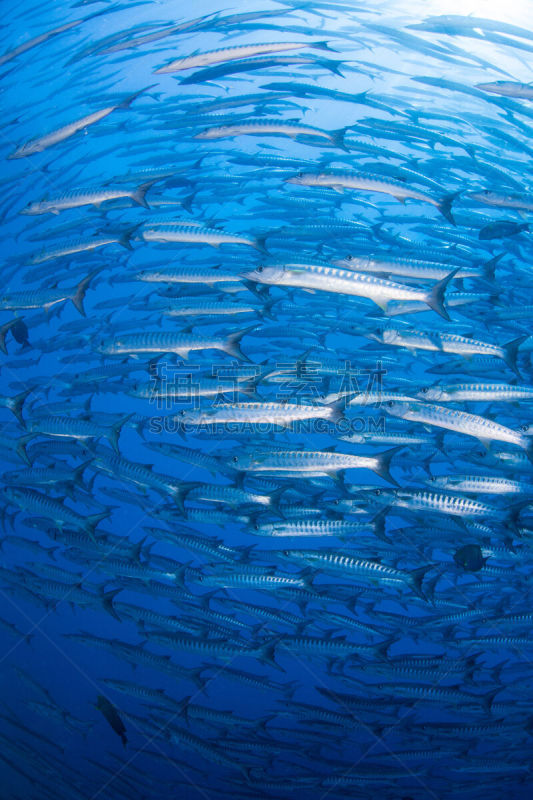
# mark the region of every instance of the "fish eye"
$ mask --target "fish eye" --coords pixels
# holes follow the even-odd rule
[[[425,393],[424,394],[428,392],[429,391],[429,387],[424,387],[421,389],[421,393]]]
[[[386,407],[392,408],[394,405],[394,401],[390,400],[391,401],[388,401],[386,405],[388,406]]]
[[[528,431],[529,427],[529,425],[523,425],[518,429],[523,432],[524,432]]]
[[[261,273],[263,270],[265,268],[261,265],[257,267],[257,272]]]
[[[184,416],[185,416],[186,411],[184,410],[186,409],[182,409],[179,411],[179,415],[183,417]]]
[[[259,530],[260,528],[259,524],[255,522],[253,526],[254,530]]]
[[[380,496],[382,494],[382,490],[378,488],[374,492],[375,496]]]
[[[232,459],[233,463],[238,463],[238,459],[239,460],[237,456],[234,456]]]

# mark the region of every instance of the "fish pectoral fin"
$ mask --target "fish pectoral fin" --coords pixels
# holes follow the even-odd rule
[[[485,449],[489,451],[491,446],[491,440],[478,437],[478,439]]]

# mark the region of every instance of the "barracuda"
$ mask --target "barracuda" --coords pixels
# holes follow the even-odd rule
[[[432,405],[417,401],[413,401],[409,403],[392,402],[385,405],[386,412],[392,415],[406,420],[443,428],[477,438],[488,448],[491,441],[499,441],[514,444],[523,449],[530,460],[533,460],[533,440],[519,431],[514,430],[481,416],[437,405]]]
[[[283,635],[280,641],[280,649],[286,649],[292,652],[321,656],[328,658],[335,658],[348,659],[362,655],[373,658],[380,649],[386,651],[392,640],[388,640],[383,644],[372,646],[346,641],[344,637],[330,638],[303,636],[293,636]]]
[[[334,536],[339,537],[350,536],[365,531],[369,532],[373,531],[373,522],[353,522],[346,520],[298,520],[293,522],[276,523],[257,525],[250,528],[250,533],[261,536],[278,537]]]
[[[326,42],[285,42],[239,45],[200,53],[176,59],[155,71],[155,75],[176,72],[198,67],[204,67],[244,58],[250,58],[257,55],[303,49],[308,47],[323,50],[331,50]]]
[[[189,357],[190,352],[205,350],[220,350],[241,360],[249,360],[240,349],[240,340],[257,327],[254,325],[226,336],[219,335],[203,336],[199,334],[179,333],[159,331],[118,335],[113,340],[102,340],[98,346],[98,351],[106,355],[131,355],[135,357],[143,353],[175,353],[185,359]]]
[[[64,210],[82,207],[86,205],[93,205],[98,207],[103,203],[122,198],[129,198],[135,203],[145,208],[150,208],[145,198],[145,194],[155,181],[149,181],[142,184],[136,189],[115,188],[109,187],[98,189],[79,189],[71,191],[50,199],[30,203],[19,213],[27,215],[36,215],[48,213],[57,214]]]
[[[379,684],[379,688],[390,692],[400,696],[410,697],[442,703],[447,703],[462,707],[469,704],[481,704],[486,710],[490,710],[490,705],[495,694],[499,693],[500,689],[491,692],[486,695],[474,695],[465,693],[449,687],[420,686],[404,683],[396,683],[392,684]]]
[[[233,396],[237,392],[248,395],[255,395],[255,387],[245,384],[239,384],[230,381],[224,382],[217,379],[193,379],[192,383],[179,386],[168,386],[164,384],[159,385],[152,383],[135,385],[126,392],[129,396],[150,400],[168,400],[169,404],[174,400],[181,400],[190,402],[192,396],[199,397],[216,397],[226,394]]]
[[[221,747],[217,747],[206,742],[202,739],[183,729],[173,726],[167,737],[171,743],[196,751],[210,762],[218,764],[232,770],[230,771],[240,770],[243,774],[246,780],[249,781],[248,768],[223,751]]]
[[[100,448],[95,453],[93,464],[97,469],[115,478],[124,480],[145,489],[153,489],[165,496],[170,496],[175,500],[179,507],[183,508],[183,501],[182,494],[189,485],[176,479],[157,472],[145,465],[137,464],[117,455],[113,455],[111,451]]]
[[[340,471],[351,469],[369,469],[390,483],[398,485],[396,481],[389,472],[390,462],[397,453],[399,448],[394,448],[375,456],[360,456],[353,454],[335,452],[331,449],[327,451],[309,451],[305,450],[269,452],[265,453],[253,452],[247,457],[241,457],[235,465],[239,469],[249,472],[265,472],[270,474],[297,473],[304,475],[309,473],[315,476],[335,476]]]
[[[278,499],[280,494],[285,491],[284,487],[268,495],[264,495],[234,487],[210,485],[210,486],[205,485],[193,489],[187,493],[186,499],[191,500],[199,500],[222,503],[237,508],[241,505],[254,504],[275,508],[275,510],[278,506]]]
[[[321,419],[334,422],[339,419],[342,415],[337,403],[324,406],[305,405],[286,403],[247,403],[221,404],[212,409],[187,412],[183,412],[177,419],[185,425],[207,425],[232,423],[253,425],[268,424],[289,427],[295,422],[316,419]]]
[[[58,500],[32,489],[13,487],[4,487],[3,492],[6,499],[24,511],[46,517],[52,520],[61,527],[67,525],[83,530],[94,539],[94,530],[102,520],[107,518],[110,514],[109,510],[94,515],[81,515],[66,506]]]
[[[387,345],[404,347],[414,352],[419,349],[428,351],[458,354],[466,358],[476,355],[491,356],[502,359],[510,369],[519,375],[516,363],[519,347],[528,337],[522,336],[502,346],[475,340],[455,334],[432,331],[406,330],[393,327],[389,327],[369,334],[369,338],[373,339]]]
[[[506,495],[510,494],[533,493],[533,483],[527,483],[500,477],[461,475],[446,475],[433,477],[427,482],[430,485],[441,489],[459,492],[489,494],[501,494]]]
[[[230,125],[214,126],[206,129],[195,135],[194,139],[205,140],[211,140],[234,137],[244,135],[284,135],[295,139],[299,137],[314,138],[325,140],[342,149],[347,149],[344,144],[344,129],[330,132],[296,122],[263,119],[259,119]]]
[[[439,281],[445,278],[453,267],[449,264],[429,261],[415,258],[396,258],[385,254],[381,256],[352,256],[334,261],[333,264],[338,267],[352,269],[359,272],[369,272],[383,276],[393,275],[420,280],[434,280]],[[459,267],[455,274],[455,279],[462,279],[480,277],[490,277],[492,273],[488,264],[478,267]]]
[[[79,485],[83,485],[82,474],[92,462],[92,458],[75,468],[58,465],[51,468],[36,468],[32,467],[27,469],[7,471],[3,473],[2,480],[9,484],[13,484],[33,486],[59,485],[63,484],[68,486]]]
[[[506,97],[519,98],[533,100],[533,85],[509,81],[495,81],[497,82],[477,84],[475,87],[483,91]]]
[[[126,231],[119,234],[103,235],[63,242],[51,248],[42,250],[41,252],[34,255],[29,259],[29,263],[34,264],[40,264],[51,260],[94,250],[111,245],[116,244],[120,245],[128,250],[132,249],[129,239],[131,231]]]
[[[253,313],[261,315],[263,310],[260,306],[254,306],[250,304],[240,303],[234,303],[220,300],[216,302],[208,301],[188,301],[174,302],[163,309],[163,313],[167,316],[171,317],[220,316],[236,316],[240,314],[248,314]]]
[[[204,244],[217,248],[222,244],[237,244],[249,246],[261,252],[266,253],[262,240],[256,239],[251,239],[241,235],[226,233],[217,229],[211,229],[202,227],[161,225],[156,227],[144,227],[141,232],[143,240],[147,242]]]
[[[288,558],[303,562],[317,569],[322,569],[328,572],[339,573],[347,577],[359,578],[378,584],[396,586],[409,586],[416,593],[423,597],[421,586],[424,575],[430,569],[432,565],[422,567],[410,572],[402,571],[382,564],[378,562],[353,556],[323,551],[293,550],[285,550],[284,555]]]
[[[455,222],[451,213],[451,206],[455,195],[448,195],[439,201],[415,189],[410,188],[408,184],[371,174],[343,172],[339,173],[302,173],[298,176],[287,179],[287,182],[299,185],[314,187],[327,187],[342,193],[345,189],[389,194],[404,203],[406,199],[414,199],[429,203],[436,207],[447,220],[455,225]]]
[[[395,283],[366,274],[329,266],[315,265],[307,265],[303,267],[291,266],[258,266],[254,271],[241,273],[241,277],[259,283],[277,286],[290,286],[369,298],[383,309],[387,309],[388,302],[406,300],[420,301],[449,321],[449,316],[443,305],[446,287],[457,271],[452,270],[446,278],[438,283],[429,291],[421,290]]]
[[[501,514],[500,510],[485,503],[467,498],[444,494],[425,491],[407,490],[389,490],[386,494],[381,492],[380,501],[397,507],[404,508],[417,512],[426,511],[453,515],[463,517],[496,517]]]
[[[465,383],[465,384],[437,385],[424,388],[415,395],[421,399],[439,402],[485,402],[500,401],[498,402],[533,401],[533,388],[528,386],[522,386],[500,383]]]
[[[153,86],[149,86],[131,95],[121,102],[92,113],[53,131],[46,135],[32,140],[21,146],[11,154],[7,158],[15,159],[28,156],[45,150],[52,146],[69,138],[79,131],[85,129],[106,117],[114,111],[120,109],[127,110],[135,99]]]
[[[308,582],[302,578],[286,576],[265,574],[227,573],[221,573],[219,572],[212,575],[206,575],[200,576],[199,581],[202,585],[213,586],[223,588],[232,588],[255,589],[276,591],[283,587],[288,587],[305,588]]]
[[[85,317],[84,302],[86,292],[92,280],[101,270],[97,269],[81,280],[77,286],[60,289],[49,289],[27,290],[0,295],[0,310],[13,310],[41,308],[48,313],[52,307],[60,303],[70,300],[81,315]]]
[[[129,414],[110,426],[99,425],[81,418],[72,418],[56,416],[50,416],[40,417],[27,423],[28,429],[33,433],[62,438],[75,439],[84,442],[100,438],[107,438],[115,451],[119,454],[118,440],[123,427],[134,414]]]
[[[213,285],[217,283],[230,283],[240,280],[240,274],[219,270],[219,265],[214,265],[210,267],[201,267],[185,266],[143,270],[134,274],[134,279],[146,282],[167,283],[200,284]]]
[[[342,62],[330,59],[299,56],[273,55],[258,56],[246,59],[242,59],[205,68],[198,71],[180,81],[180,85],[187,85],[211,81],[227,75],[232,75],[255,70],[283,66],[293,66],[306,65],[329,70],[335,74],[342,75],[340,68]]]

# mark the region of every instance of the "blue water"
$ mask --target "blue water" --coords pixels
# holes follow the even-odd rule
[[[0,296],[2,513],[0,564],[0,761],[2,798],[391,798],[525,798],[530,796],[531,700],[531,447],[531,276],[533,32],[527,28],[531,3],[381,2],[367,6],[345,2],[183,3],[179,2],[81,3],[20,3],[4,21],[0,60],[4,120],[0,142],[3,284]],[[376,461],[393,447],[388,473]],[[436,304],[430,291],[449,276]],[[340,463],[338,453],[370,459]],[[194,53],[196,62],[167,66]]]

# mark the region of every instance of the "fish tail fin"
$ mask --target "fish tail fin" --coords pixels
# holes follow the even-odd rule
[[[443,197],[438,204],[438,209],[448,222],[449,221],[452,225],[457,226],[453,216],[451,211],[453,202],[459,193],[455,192],[457,193],[450,194]]]
[[[201,594],[200,601],[200,605],[203,610],[211,611],[210,602],[211,598],[216,597],[219,591],[217,588],[202,595]]]
[[[73,470],[73,482],[79,485],[83,485],[82,477],[85,470],[92,462],[93,459],[91,458],[81,464]]]
[[[283,668],[278,665],[274,658],[276,645],[278,644],[283,637],[280,635],[275,637],[265,644],[264,644],[259,648],[257,657],[263,664],[268,665],[279,671],[286,672]]]
[[[123,427],[132,416],[134,416],[133,412],[132,412],[119,420],[111,426],[107,437],[111,445],[117,454],[120,454],[118,443],[119,436],[121,431]]]
[[[330,408],[332,412],[331,418],[330,418],[333,423],[337,423],[343,419],[345,414],[346,409],[349,405],[349,400],[355,395],[347,395],[330,403],[326,404],[326,407]]]
[[[203,676],[203,674],[205,667],[203,666],[196,668],[190,669],[188,675],[190,679],[194,684],[200,691],[204,691],[209,679]],[[182,701],[184,705],[184,710],[186,716],[187,708],[191,698],[187,697]]]
[[[530,440],[525,449],[526,450],[526,454],[531,463],[533,463],[533,437],[531,437]]]
[[[134,202],[143,207],[149,209],[150,207],[148,203],[145,198],[146,193],[150,189],[153,184],[157,182],[157,178],[146,182],[138,186],[136,190],[132,193],[131,198]]]
[[[37,436],[37,434],[32,433],[20,437],[17,444],[16,451],[17,455],[27,464],[31,466],[31,462],[26,451],[26,446],[29,441]]]
[[[97,514],[85,516],[85,529],[86,531],[93,541],[96,541],[95,536],[95,529],[99,523],[110,516],[110,510],[108,510]]]
[[[336,130],[331,131],[330,135],[332,143],[337,147],[342,150],[346,152],[350,152],[349,147],[345,143],[344,139],[347,129],[348,128],[341,128]]]
[[[340,68],[339,64],[343,63],[332,60],[328,60],[324,59],[317,62],[325,68],[331,70],[335,74],[342,78],[345,77]]]
[[[373,472],[388,482],[396,486],[399,486],[398,482],[394,479],[390,473],[390,464],[392,459],[396,453],[403,449],[403,446],[398,446],[389,449],[377,455],[375,458],[377,465],[373,468]]]
[[[22,416],[22,409],[25,401],[29,395],[33,392],[33,388],[30,388],[14,396],[11,400],[10,405],[10,409],[22,426],[25,427],[24,420]]]
[[[130,95],[123,101],[118,105],[116,109],[125,110],[129,109],[134,100],[144,93],[148,91],[149,89],[153,88],[158,84],[154,83]]]
[[[388,544],[391,544],[391,540],[386,535],[385,527],[387,515],[390,511],[390,506],[388,505],[380,509],[374,516],[371,521],[373,528],[373,532],[375,537]]]
[[[0,327],[0,348],[1,352],[7,355],[7,349],[5,343],[5,337],[10,328],[14,326],[21,318],[16,318],[6,323]]]
[[[257,328],[257,324],[254,324],[229,335],[224,346],[224,352],[241,360],[250,362],[250,359],[242,352],[240,347],[241,339],[248,333]]]
[[[516,363],[517,360],[518,350],[520,346],[528,337],[528,335],[523,335],[505,344],[503,348],[504,354],[504,360],[508,367],[520,378],[521,376]]]
[[[124,231],[122,231],[119,237],[118,242],[121,246],[130,251],[134,250],[131,243],[131,238],[136,231],[139,226],[140,225],[136,225]]]
[[[190,213],[192,213],[192,205],[194,201],[196,192],[194,192],[188,195],[180,201],[183,208]]]
[[[434,564],[429,564],[412,570],[409,574],[409,584],[416,595],[424,600],[428,599],[425,593],[423,592],[422,587],[423,580],[426,573],[433,568]]]
[[[267,317],[269,320],[273,320],[276,318],[272,312],[274,305],[278,302],[279,298],[274,298],[268,297],[268,293],[266,296],[259,293],[259,297],[263,300],[263,307],[257,310],[257,312],[262,319]]]
[[[266,247],[266,241],[268,237],[268,233],[260,236],[256,236],[253,243],[253,247],[260,252],[265,255],[269,255],[269,251]]]
[[[80,282],[77,286],[71,298],[74,305],[81,315],[85,317],[86,315],[83,303],[86,292],[92,280],[100,270],[100,269],[93,271],[83,279]]]
[[[390,636],[382,642],[374,646],[375,653],[379,656],[384,660],[388,660],[388,651],[392,644],[397,640],[397,636]]]
[[[300,682],[296,680],[284,684],[283,693],[284,699],[288,700],[293,698],[294,694],[300,685]]]
[[[318,49],[327,51],[332,52],[338,52],[338,51],[331,47],[327,41],[319,41],[317,42],[313,42],[310,46],[314,49]]]
[[[496,696],[501,692],[503,687],[499,686],[498,687],[483,695],[481,700],[483,707],[487,713],[491,713],[492,705]]]
[[[282,486],[275,490],[270,493],[270,508],[277,513],[280,517],[284,518],[284,514],[280,508],[280,499],[287,489],[287,486]]]
[[[122,623],[122,619],[120,618],[113,605],[113,601],[116,595],[122,591],[122,588],[102,592],[102,597],[101,595],[103,609],[118,621]]]
[[[444,307],[445,292],[448,285],[460,268],[458,267],[450,272],[445,278],[435,284],[426,296],[425,301],[428,306],[442,317],[448,321],[451,321],[447,311]]]
[[[501,253],[502,254],[497,255],[482,265],[483,269],[484,277],[490,281],[494,281],[495,277],[495,269],[497,264],[503,256],[505,254]]]

